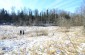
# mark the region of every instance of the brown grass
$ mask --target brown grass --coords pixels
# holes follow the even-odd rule
[[[37,38],[41,38],[43,38],[39,36],[47,36],[47,38],[42,37],[45,38],[41,41],[40,42],[38,41],[33,44],[32,48],[28,48],[28,46],[23,48],[18,49],[18,51],[16,50],[17,51],[13,51],[9,54],[14,55],[12,54],[19,55],[17,54],[24,55],[28,52],[30,55],[59,55],[57,54],[62,55],[77,55],[81,54],[85,55],[85,48],[80,45],[83,43],[85,43],[85,37],[82,33],[81,30],[82,32],[82,28],[80,27],[74,27],[67,29],[64,27],[60,28],[60,26],[58,29],[52,30],[51,31],[47,30],[37,30],[32,33],[36,33],[34,34],[30,33],[30,35],[34,35],[33,36],[34,37],[38,36],[37,37],[36,39],[33,40],[37,40]],[[50,37],[48,37],[48,34],[53,31],[54,31],[55,35]],[[31,38],[32,36],[28,37]],[[26,35],[25,39],[27,37]],[[80,50],[81,47],[82,50]],[[5,39],[7,38],[2,38]],[[21,53],[18,53],[19,52]]]

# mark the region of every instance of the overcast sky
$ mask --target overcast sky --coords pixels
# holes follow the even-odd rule
[[[5,8],[5,9],[10,11],[12,7],[15,7],[17,10],[25,7],[25,8],[29,8],[33,10],[36,9],[38,9],[40,11],[46,9],[51,9],[55,8],[56,9],[57,8],[62,10],[62,9],[67,11],[74,12],[81,4],[82,0],[0,0],[0,9]]]

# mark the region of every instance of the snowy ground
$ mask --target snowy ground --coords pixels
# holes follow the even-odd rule
[[[72,27],[69,29],[67,29],[63,27],[62,28],[57,26],[39,27],[41,26],[37,27],[38,26],[18,26],[20,27],[13,26],[3,25],[5,26],[0,26],[0,55],[85,55],[85,35],[81,33],[83,33],[82,29],[83,31],[83,27],[79,26],[81,27]],[[20,35],[19,31],[21,30],[24,30],[25,31],[25,35]]]

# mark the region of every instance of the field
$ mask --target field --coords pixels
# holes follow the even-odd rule
[[[40,27],[42,26],[14,26],[4,25],[2,26],[1,24],[0,29],[0,55],[85,55],[85,37],[84,30],[82,26],[79,26],[71,27],[68,29],[64,27],[54,26]],[[20,30],[24,30],[25,32],[25,34],[24,35],[20,35]]]

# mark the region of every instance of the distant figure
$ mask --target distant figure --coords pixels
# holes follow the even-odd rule
[[[25,35],[24,30],[20,30],[20,35],[24,35],[24,33]]]
[[[25,34],[24,31],[24,29],[22,34],[24,35]]]
[[[22,30],[20,30],[20,35],[22,35]]]

